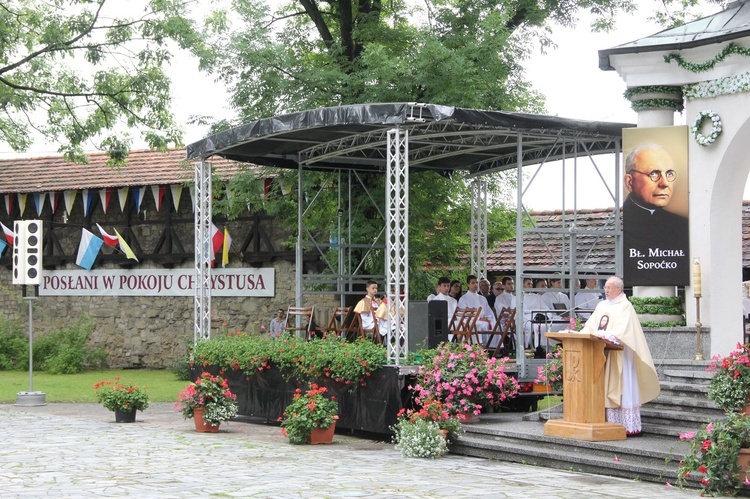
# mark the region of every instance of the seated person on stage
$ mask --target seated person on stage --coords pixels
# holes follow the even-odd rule
[[[605,290],[606,300],[599,303],[581,332],[594,334],[624,345],[624,350],[607,350],[607,357],[605,365],[605,404],[607,421],[622,424],[625,428],[628,435],[637,435],[642,432],[640,406],[658,397],[660,390],[659,380],[654,365],[644,334],[634,308],[623,292],[624,283],[619,277],[611,277],[606,281]]]
[[[591,314],[590,310],[593,310],[601,300],[601,296],[599,294],[592,290],[597,287],[597,279],[586,279],[583,288],[578,291],[574,298],[574,303],[576,311],[580,310],[584,310],[584,312],[577,312],[578,316],[585,320],[589,318]]]
[[[546,332],[546,325],[542,322],[536,321],[537,316],[547,317],[539,311],[548,310],[542,300],[543,293],[539,292],[524,292],[523,298],[524,324],[524,348],[527,349],[541,345],[542,332]],[[547,284],[546,279],[528,279],[531,285],[535,289],[547,289]],[[527,279],[524,279],[524,287],[527,287]],[[532,331],[535,334],[532,342]]]
[[[451,280],[447,277],[441,277],[438,281],[439,292],[433,301],[444,301],[448,302],[448,313],[447,315],[449,323],[452,319],[454,314],[457,307],[457,301],[448,294],[450,289],[450,284]],[[451,340],[453,335],[449,335],[449,340]]]
[[[450,282],[448,295],[458,301],[462,295],[462,286],[460,280],[451,280]]]
[[[435,287],[435,291],[434,293],[427,296],[426,301],[428,302],[432,300],[440,293],[440,289],[439,284],[436,284]]]
[[[480,279],[479,282],[479,294],[487,299],[489,306],[493,308],[495,296],[491,291],[491,285],[489,279]]]
[[[381,336],[386,337],[388,330],[387,331],[388,317],[387,300],[385,297],[384,293],[377,293],[374,298],[374,302],[377,304],[377,308],[375,312],[375,316],[378,322],[378,326]]]
[[[564,320],[569,317],[571,313],[570,300],[568,295],[560,291],[562,284],[562,279],[550,279],[550,290],[542,295],[542,301],[548,310],[559,310],[559,312],[553,315],[547,315],[556,322],[549,325],[549,331],[558,331],[570,328],[569,321]]]
[[[493,311],[489,306],[485,297],[478,293],[478,282],[477,277],[470,274],[467,278],[468,291],[459,299],[458,306],[462,308],[476,308],[481,307],[480,316],[476,323],[477,331],[491,331],[494,327],[496,319]],[[487,338],[482,338],[484,343]]]
[[[363,299],[359,301],[355,307],[354,312],[359,314],[363,331],[374,331],[375,325],[375,312],[378,306],[374,299],[378,291],[378,284],[374,281],[371,280],[367,282],[366,289],[366,295]]]
[[[496,296],[494,308],[497,317],[499,316],[503,308],[507,308],[512,309],[516,308],[515,296],[513,294],[514,290],[514,282],[513,277],[505,276],[502,280],[503,293]]]

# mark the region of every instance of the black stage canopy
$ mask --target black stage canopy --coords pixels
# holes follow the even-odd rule
[[[207,159],[214,155],[237,161],[277,167],[296,168],[300,164],[309,169],[352,169],[384,173],[386,169],[388,131],[397,127],[409,133],[409,165],[411,169],[447,171],[462,170],[472,174],[518,167],[519,140],[523,165],[583,155],[615,152],[623,128],[636,126],[631,124],[575,120],[542,115],[468,109],[432,104],[398,103],[373,103],[322,108],[264,118],[213,135],[187,146],[187,160]]]

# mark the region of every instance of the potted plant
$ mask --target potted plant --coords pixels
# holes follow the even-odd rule
[[[218,432],[220,423],[231,419],[237,416],[238,410],[236,399],[236,395],[229,390],[228,382],[220,376],[215,376],[208,372],[203,372],[195,382],[190,384],[180,392],[175,406],[182,414],[185,419],[194,418],[197,432]]]
[[[436,458],[444,455],[447,450],[447,442],[439,426],[436,422],[427,419],[419,418],[412,421],[407,418],[400,418],[396,424],[392,428],[394,432],[393,440],[396,445],[395,448],[401,453],[402,457],[409,458]]]
[[[287,406],[281,418],[282,435],[288,437],[291,444],[298,444],[309,443],[313,444],[324,443],[331,443],[335,429],[335,423],[338,418],[338,402],[326,397],[327,388],[313,383],[308,391],[304,392],[298,388],[295,393],[292,403]]]
[[[563,391],[563,357],[562,359],[563,350],[561,345],[555,345],[552,350],[546,354],[547,364],[537,367],[538,373],[537,377],[534,381],[534,391],[537,391],[537,385],[546,388],[542,391],[547,391],[547,385],[550,392],[559,393]]]
[[[681,434],[680,440],[690,440],[690,447],[680,463],[678,474],[678,482],[681,486],[690,478],[699,478],[702,490],[702,495],[736,495],[744,485],[750,485],[747,473],[748,460],[750,459],[750,416],[739,413],[729,413],[726,420],[706,423],[698,432]]]
[[[422,403],[422,407],[416,410],[402,408],[399,412],[397,417],[405,419],[410,422],[414,422],[419,419],[422,419],[436,423],[444,436],[448,440],[455,440],[460,434],[462,429],[460,420],[456,416],[451,416],[440,401],[433,398],[427,398]]]
[[[98,402],[102,403],[105,408],[115,413],[116,422],[135,422],[136,411],[145,409],[149,406],[147,388],[127,383],[121,383],[121,379],[118,375],[113,381],[109,380],[104,380],[99,382],[94,385]]]
[[[416,394],[415,401],[420,404],[430,398],[439,400],[450,415],[458,416],[462,422],[471,422],[481,411],[485,404],[496,406],[508,399],[516,396],[518,389],[518,382],[504,372],[506,359],[489,358],[482,347],[478,345],[443,343],[438,348],[438,352],[431,362],[421,367],[418,376],[417,384],[413,387]]]
[[[748,404],[748,395],[750,395],[750,344],[738,344],[737,349],[725,357],[717,356],[713,357],[707,371],[715,373],[710,382],[708,397],[713,400],[719,408],[729,411],[736,411],[743,410]]]

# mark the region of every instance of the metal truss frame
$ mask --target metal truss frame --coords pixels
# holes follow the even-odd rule
[[[487,182],[486,177],[474,177],[471,188],[472,193],[471,206],[471,273],[476,276],[481,280],[487,277],[486,271],[487,265],[487,232],[488,228],[487,223]]]
[[[567,293],[573,305],[576,288],[573,284],[574,280],[590,278],[600,279],[622,274],[622,231],[620,213],[620,180],[621,176],[620,153],[620,140],[613,140],[615,169],[613,186],[609,184],[586,141],[562,139],[559,147],[550,149],[548,154],[537,163],[530,177],[526,178],[521,163],[524,157],[524,134],[518,133],[518,139],[516,246],[516,340],[519,377],[534,376],[539,366],[544,364],[545,359],[527,359],[524,350],[524,300],[526,294],[522,288],[523,278],[549,278],[552,274],[568,284],[561,290]],[[559,228],[543,228],[538,226],[524,204],[524,196],[542,169],[553,161],[560,161],[561,165],[561,186],[563,194]],[[577,206],[579,159],[587,157],[615,205],[605,221],[603,228],[589,229],[584,222],[586,214],[579,214]],[[531,239],[541,241],[546,253],[555,263],[551,268],[524,264],[524,246]],[[565,187],[569,180],[566,176],[566,166],[572,162],[573,171],[572,183],[574,188],[572,215],[566,213]],[[603,262],[595,259],[596,251],[606,249],[615,253],[615,262]],[[564,151],[563,157],[557,157],[556,151]]]
[[[210,263],[212,255],[211,227],[212,211],[211,201],[212,197],[212,166],[210,162],[202,161],[194,164],[195,193],[194,206],[195,236],[195,276],[194,299],[194,344],[211,338],[211,270]]]
[[[487,173],[517,168],[516,281],[520,289],[524,277],[548,277],[553,273],[569,281],[596,274],[597,278],[622,272],[620,209],[620,138],[567,128],[552,130],[481,124],[464,124],[447,121],[435,121],[424,115],[424,106],[413,104],[404,123],[334,138],[300,150],[297,154],[298,182],[298,226],[296,248],[295,304],[302,307],[304,295],[338,293],[343,304],[345,294],[357,294],[352,285],[371,279],[385,279],[389,306],[387,346],[389,362],[398,366],[406,359],[409,345],[408,333],[409,269],[408,265],[409,169],[444,169],[434,162],[441,158],[451,169],[468,171],[467,179],[472,180],[471,243],[471,270],[479,277],[486,277],[487,259]],[[562,210],[560,228],[539,228],[524,205],[524,196],[541,169],[552,162],[562,162],[564,193],[566,164],[573,163],[573,185],[577,185],[578,160],[588,157],[612,197],[615,205],[603,229],[587,229],[578,216],[575,190],[571,217]],[[211,164],[204,161],[195,165],[196,282],[195,297],[195,341],[210,338]],[[333,172],[339,198],[335,240],[319,241],[305,225],[306,217],[322,190],[331,185],[320,185],[317,192],[303,181],[306,169]],[[384,219],[384,229],[375,241],[360,244],[352,241],[352,198],[356,189],[357,196],[367,196]],[[519,289],[517,299],[518,369],[521,377],[535,376],[536,364],[523,353],[523,291]],[[523,242],[539,237],[555,263],[554,267],[524,266]],[[360,172],[380,172],[386,175],[386,211],[380,211],[375,196],[362,181]],[[370,257],[383,250],[385,259],[386,276],[360,274],[363,259],[355,260],[355,251]],[[615,185],[610,189],[593,155],[615,152]],[[304,273],[304,251],[316,252],[327,269],[326,273]],[[615,262],[596,261],[597,247],[610,244],[615,246]],[[472,163],[458,158],[468,152],[472,153]],[[524,174],[523,167],[535,165],[532,175]],[[572,300],[575,290],[573,285],[566,288]]]
[[[316,188],[304,184],[305,165],[300,162],[298,170],[298,222],[297,241],[295,245],[295,276],[296,306],[303,306],[303,297],[307,295],[329,295],[336,292],[340,298],[340,303],[343,307],[346,295],[359,295],[363,292],[354,289],[356,284],[364,284],[369,280],[383,280],[385,275],[363,274],[361,271],[365,261],[378,251],[385,252],[386,244],[386,216],[376,198],[357,171],[340,169],[330,171],[330,180]],[[382,220],[382,229],[373,241],[364,243],[352,242],[352,200],[354,195],[367,198],[377,214]],[[336,217],[336,235],[328,234],[328,240],[321,240],[320,235],[314,234],[307,223],[310,214],[323,192],[336,185],[338,202]],[[305,254],[315,254],[325,265],[325,272],[305,272],[304,259]]]
[[[386,189],[387,220],[386,227],[386,291],[388,299],[387,348],[388,361],[399,366],[408,356],[408,311],[409,277],[408,254],[409,239],[408,235],[409,207],[409,137],[408,132],[397,127],[388,131],[388,161]]]

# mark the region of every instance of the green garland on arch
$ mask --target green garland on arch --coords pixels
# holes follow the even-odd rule
[[[673,109],[676,111],[682,112],[684,108],[683,100],[679,99],[653,98],[655,99],[647,99],[631,102],[631,108],[635,111],[646,109]]]
[[[630,100],[637,95],[650,93],[667,94],[681,94],[683,89],[679,86],[653,85],[647,86],[630,87],[626,90],[623,95],[626,99]]]
[[[722,61],[731,54],[741,55],[746,57],[750,57],[750,49],[739,46],[732,42],[725,47],[714,57],[702,63],[692,63],[685,60],[679,53],[675,52],[665,55],[664,59],[667,64],[672,61],[676,61],[679,67],[694,73],[698,73],[708,71],[714,68],[716,64]]]

